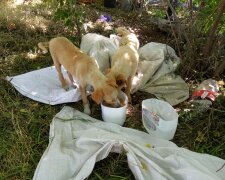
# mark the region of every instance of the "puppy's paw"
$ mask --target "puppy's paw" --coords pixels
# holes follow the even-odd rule
[[[62,83],[62,88],[67,91],[70,89],[70,82],[69,84],[68,80],[64,79],[66,80]]]
[[[68,91],[70,89],[70,85],[67,85],[62,88],[66,91]]]
[[[47,54],[49,52],[47,50],[43,50],[42,53],[43,54]]]
[[[46,50],[38,50],[37,53],[40,54],[47,54],[49,52]]]
[[[88,115],[92,114],[91,113],[90,109],[89,104],[85,104],[87,105],[84,105],[84,113]]]

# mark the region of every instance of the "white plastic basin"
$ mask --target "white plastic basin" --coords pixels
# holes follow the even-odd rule
[[[106,122],[114,123],[122,126],[124,124],[126,117],[126,112],[128,101],[128,99],[126,95],[124,94],[126,93],[122,93],[122,97],[126,98],[125,99],[125,105],[121,107],[117,108],[110,107],[106,106],[102,103],[101,104],[102,115],[102,119]]]

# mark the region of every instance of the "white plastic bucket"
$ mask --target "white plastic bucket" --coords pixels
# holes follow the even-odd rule
[[[175,109],[168,103],[164,101],[156,99],[152,98],[154,99],[147,99],[142,101],[142,121],[145,128],[148,132],[150,135],[168,140],[174,139],[173,138],[177,128],[178,119],[178,115]]]
[[[121,107],[118,108],[108,107],[101,103],[102,117],[102,118],[105,122],[109,122],[121,125],[121,127],[124,123],[126,118],[126,112],[128,100],[127,95],[126,97],[125,93],[122,93],[122,95],[125,99],[125,105]]]

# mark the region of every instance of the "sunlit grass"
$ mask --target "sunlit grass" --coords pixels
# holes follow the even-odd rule
[[[23,27],[24,31],[30,31],[32,31],[30,32],[41,31],[45,33],[46,33],[48,29],[49,20],[42,16],[44,15],[41,16],[37,13],[40,13],[34,9],[40,7],[41,8],[40,4],[38,4],[42,1],[31,1],[33,6],[20,4],[21,1],[17,1],[18,6],[13,6],[13,1],[8,1],[8,3],[0,3],[1,9],[0,13],[1,23],[0,28],[1,26],[3,27],[7,30],[12,32],[18,29],[18,28],[22,29]],[[47,10],[45,12],[45,16],[51,16],[52,12],[53,11]]]
[[[24,5],[28,5],[33,6],[39,4],[43,3],[42,2],[41,0],[31,0],[33,1],[27,0],[8,0],[7,3],[9,7],[16,8],[19,6]]]

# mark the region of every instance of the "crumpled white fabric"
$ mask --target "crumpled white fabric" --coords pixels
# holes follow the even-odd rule
[[[29,72],[24,74],[18,75],[11,77],[6,77],[6,78],[21,94],[34,100],[40,102],[47,104],[54,105],[58,104],[74,102],[78,101],[82,98],[81,97],[79,89],[75,89],[71,87],[68,91],[65,91],[61,86],[61,84],[59,80],[58,74],[54,66],[50,67],[49,67]],[[62,69],[62,73],[63,73],[65,78],[69,81],[69,79],[67,73],[63,67]]]
[[[174,72],[180,63],[180,59],[177,56],[173,48],[165,44],[152,42],[145,45],[138,50],[140,61],[139,63],[138,74],[139,77],[135,77],[133,82],[132,93],[138,90],[148,92],[155,95],[159,99],[164,100],[168,102],[172,105],[175,105],[189,98],[189,87],[182,78],[174,73]]]
[[[105,73],[106,68],[110,68],[110,64],[112,56],[116,50],[117,48],[117,47],[114,43],[113,39],[111,39],[101,35],[93,33],[88,33],[83,36],[81,42],[80,49],[91,57],[92,57],[96,60],[95,61],[101,72]]]
[[[224,160],[217,157],[205,154],[196,153],[186,149],[177,147],[175,144],[169,141],[152,137],[148,134],[140,131],[128,128],[122,127],[116,124],[99,121],[70,107],[64,107],[54,118],[50,127],[49,144],[42,157],[36,169],[33,180],[82,180],[88,177],[91,173],[96,162],[102,160],[107,157],[110,152],[122,152],[126,153],[129,167],[137,180],[148,180],[152,179],[169,180],[197,180],[201,179],[208,180],[220,180],[224,179],[225,173],[225,168],[221,168],[225,162]]]

